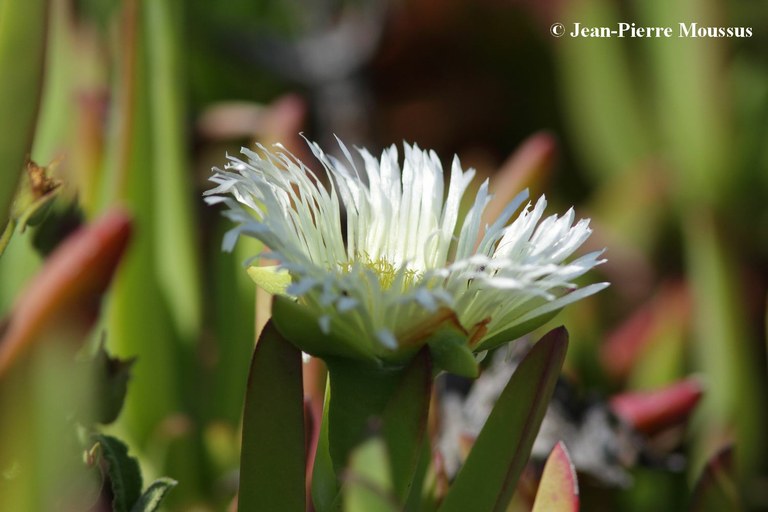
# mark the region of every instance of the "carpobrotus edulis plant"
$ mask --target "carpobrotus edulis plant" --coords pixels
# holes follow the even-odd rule
[[[447,181],[437,154],[405,144],[402,165],[395,145],[385,150],[379,159],[360,148],[358,162],[339,140],[343,161],[324,153],[315,142],[308,145],[326,175],[318,175],[282,146],[243,151],[245,159],[230,157],[226,169],[216,169],[211,179],[217,186],[206,193],[209,204],[225,203],[225,215],[237,224],[224,239],[225,249],[231,249],[240,235],[252,236],[263,242],[277,267],[249,268],[254,281],[276,294],[270,322],[259,339],[252,364],[244,417],[240,502],[264,510],[302,510],[305,458],[299,350],[324,359],[329,371],[329,385],[317,442],[311,488],[314,510],[358,509],[371,510],[371,502],[359,501],[349,473],[357,466],[368,472],[372,466],[356,455],[365,440],[383,438],[384,449],[373,464],[386,466],[390,480],[373,484],[380,490],[369,495],[416,511],[442,500],[441,510],[491,510],[508,500],[541,421],[563,359],[568,338],[564,329],[554,331],[537,344],[509,382],[474,449],[446,497],[423,491],[429,450],[426,429],[434,372],[443,370],[469,377],[478,376],[478,354],[531,332],[565,306],[607,287],[607,282],[579,287],[574,281],[602,262],[600,250],[575,258],[574,254],[590,235],[589,220],[575,221],[574,211],[543,218],[547,200],[526,203],[528,191],[521,192],[490,225],[484,225],[483,214],[491,198],[487,180],[473,189],[474,170],[464,171],[455,157]],[[477,190],[465,215],[460,211],[468,190]],[[281,468],[282,478],[268,477],[275,465]],[[294,478],[283,477],[293,469]]]
[[[415,352],[445,322],[451,322],[466,335],[466,346],[472,353],[492,348],[532,330],[566,305],[604,289],[608,283],[593,284],[580,288],[573,281],[601,262],[601,251],[568,260],[591,234],[588,218],[576,222],[573,209],[560,217],[553,215],[542,220],[547,202],[543,196],[534,205],[530,203],[509,223],[529,194],[521,192],[491,225],[482,225],[482,213],[490,199],[487,180],[481,184],[467,215],[460,216],[460,206],[475,173],[472,169],[464,171],[455,156],[446,188],[442,165],[436,153],[405,144],[402,167],[395,146],[386,149],[378,160],[363,148],[358,151],[364,165],[357,165],[345,145],[339,143],[345,162],[324,153],[316,143],[308,143],[327,175],[325,182],[280,145],[273,152],[259,145],[259,152],[244,149],[245,161],[231,156],[229,165],[210,179],[218,185],[207,193],[209,203],[225,202],[227,216],[238,224],[225,238],[225,249],[232,249],[238,235],[254,236],[266,244],[282,269],[290,274],[290,284],[285,290],[328,338],[326,345],[296,342],[307,352],[317,355],[330,354],[398,361]]]

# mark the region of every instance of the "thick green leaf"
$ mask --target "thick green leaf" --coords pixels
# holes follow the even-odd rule
[[[545,465],[537,493],[532,512],[578,512],[579,506],[578,486],[576,472],[563,442],[559,442],[553,449]]]
[[[301,358],[301,352],[279,334],[270,320],[265,327],[255,348],[247,385],[243,423],[243,434],[240,471],[240,488],[237,509],[242,512],[258,511],[293,512],[304,512],[306,507],[305,486],[306,455]]]
[[[455,480],[439,510],[441,512],[462,512],[470,510],[474,512],[500,512],[505,510],[513,494],[519,477],[529,457],[531,449],[556,383],[567,350],[567,331],[561,327],[547,334],[533,347],[520,364],[499,398],[465,463]]]
[[[595,179],[603,179],[630,170],[638,159],[646,156],[652,146],[652,140],[643,113],[643,107],[637,95],[633,78],[624,47],[619,44],[596,44],[588,38],[569,38],[567,44],[557,45],[560,75],[567,86],[562,88],[567,119],[585,165]],[[615,3],[596,0],[584,0],[579,2],[569,2],[560,13],[561,21],[568,27],[573,22],[579,22],[587,26],[612,26],[622,20]]]
[[[42,87],[44,61],[46,46],[47,21],[49,4],[48,0],[2,0],[0,19],[0,77],[0,125],[5,135],[0,142],[0,226],[4,227],[9,217],[10,206],[17,189],[17,184],[23,170],[25,159],[29,154],[34,132]]]
[[[242,237],[232,253],[223,252],[218,244],[210,244],[206,258],[206,275],[210,279],[208,291],[210,322],[215,338],[226,341],[217,345],[217,357],[218,363],[206,384],[208,390],[215,399],[208,402],[206,415],[226,422],[233,427],[240,424],[245,391],[245,380],[241,377],[247,374],[253,349],[253,342],[255,334],[254,312],[256,308],[256,297],[252,281],[242,271],[241,262],[253,254],[258,254],[263,248],[260,242],[248,237]],[[218,241],[229,226],[225,226],[223,221],[230,222],[222,217],[211,238]]]
[[[431,364],[428,350],[422,349],[412,362],[386,408],[383,417],[383,433],[392,472],[391,479],[397,496],[403,504],[411,492],[421,492],[421,482],[414,483],[416,470],[426,437],[428,416],[432,385],[432,377]]]
[[[184,110],[185,85],[182,65],[184,61],[179,19],[183,19],[184,2],[179,0],[153,0],[143,3],[148,71],[146,78],[150,93],[149,119],[153,145],[152,149],[153,185],[150,191],[154,193],[153,204],[156,213],[153,226],[155,258],[158,283],[167,300],[170,314],[183,339],[191,342],[196,340],[200,329],[202,302],[202,293],[200,289],[200,266],[195,217],[193,181],[189,172],[190,167],[187,157],[189,150],[186,146],[186,114]]]
[[[711,57],[721,48],[716,39],[698,39],[687,37],[671,38],[649,38],[645,50],[647,57],[645,71],[654,102],[655,127],[664,146],[656,149],[664,151],[671,172],[668,178],[675,186],[676,199],[699,204],[721,201],[730,196],[726,192],[731,184],[738,181],[741,166],[732,164],[737,131],[730,129],[729,107],[724,104],[722,90],[732,83],[729,73],[723,73],[722,61]],[[670,2],[663,0],[651,0],[638,3],[636,13],[638,25],[649,23],[660,26],[671,26],[684,21],[689,23],[694,20],[701,26],[715,25],[721,18],[715,9],[709,9],[699,2]],[[692,208],[692,203],[679,205],[683,208]],[[726,168],[732,169],[728,174],[721,171]],[[730,204],[722,201],[723,206]]]
[[[543,325],[557,315],[561,311],[558,308],[557,310],[549,312],[509,328],[483,341],[479,346],[475,348],[476,351],[485,350],[490,350],[504,344],[517,339],[531,332],[535,329]]]
[[[10,241],[11,238],[15,231],[16,223],[14,219],[10,218],[5,225],[5,226],[0,234],[0,258],[3,254]]]
[[[707,389],[698,407],[703,420],[694,456],[701,463],[709,453],[709,440],[731,435],[735,440],[738,456],[736,462],[740,479],[755,473],[763,464],[766,413],[763,399],[755,390],[764,388],[761,372],[763,364],[754,347],[758,346],[751,329],[745,292],[739,276],[740,270],[736,250],[727,241],[730,235],[720,230],[713,212],[696,211],[688,217],[684,226],[688,274],[694,296],[692,317],[694,328],[693,358],[697,369],[706,375]]]
[[[142,495],[132,508],[130,512],[155,512],[159,507],[168,491],[177,485],[176,481],[169,478],[160,478],[152,483]]]
[[[425,490],[430,484],[430,476],[429,471],[432,464],[432,448],[429,435],[421,445],[421,452],[419,456],[412,481],[411,488],[404,506],[402,509],[405,512],[433,512],[437,508],[434,502],[434,493],[429,489]]]
[[[328,413],[330,406],[330,385],[327,385],[323,410],[323,414],[315,456],[312,474],[311,493],[313,504],[317,512],[327,512],[339,509],[340,504],[336,502],[339,491],[339,487],[330,454],[328,428]]]
[[[138,356],[141,360],[134,368],[134,376],[119,421],[122,431],[130,433],[132,441],[145,447],[170,411],[185,411],[181,393],[195,388],[197,381],[181,378],[185,364],[158,279],[153,235],[156,215],[148,190],[156,185],[157,172],[148,163],[152,161],[152,146],[150,122],[150,95],[147,82],[146,42],[142,35],[144,28],[141,14],[143,2],[121,2],[119,11],[120,23],[114,25],[115,44],[109,47],[114,49],[108,123],[106,130],[104,161],[99,184],[100,191],[89,210],[99,211],[116,203],[123,205],[131,211],[136,227],[136,234],[115,278],[104,315],[110,351],[122,357]],[[198,467],[187,463],[173,469],[174,476],[187,483]]]
[[[112,508],[114,512],[129,512],[140,497],[142,486],[142,480],[139,466],[136,459],[128,455],[128,448],[123,442],[111,436],[98,434],[94,436],[101,448],[103,457],[107,464],[107,472],[113,496]]]
[[[736,512],[744,510],[734,476],[733,451],[733,446],[728,446],[714,455],[708,462],[694,489],[690,508],[690,512],[716,512],[725,511]]]
[[[15,365],[0,383],[0,480],[0,510],[11,512],[67,510],[89,510],[101,486],[98,473],[84,465],[82,457],[83,446],[73,424],[73,417],[79,413],[87,417],[93,391],[92,372],[73,363],[74,353],[80,341],[59,331],[43,339],[21,364]],[[99,466],[106,474],[106,462],[99,456]]]

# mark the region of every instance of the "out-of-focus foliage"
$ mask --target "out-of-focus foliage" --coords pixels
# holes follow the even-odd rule
[[[160,479],[142,496],[142,475],[137,460],[128,454],[128,447],[118,439],[101,433],[101,427],[115,422],[125,401],[132,362],[109,356],[101,342],[93,348],[87,339],[98,312],[98,303],[105,292],[130,239],[131,219],[117,210],[68,236],[50,256],[39,273],[18,300],[0,336],[0,413],[5,420],[0,426],[0,466],[3,470],[0,486],[0,507],[4,510],[83,510],[150,511],[156,509],[165,494],[153,490],[159,484],[166,490],[176,484],[170,479]]]
[[[107,333],[108,350],[121,358],[136,358],[123,411],[109,433],[125,441],[148,481],[165,474],[181,483],[167,496],[169,509],[224,510],[236,496],[240,422],[255,332],[267,320],[270,298],[256,293],[242,263],[262,248],[242,241],[232,255],[218,250],[228,222],[199,200],[211,166],[224,164],[224,154],[257,141],[280,142],[303,158],[302,130],[318,141],[337,135],[375,149],[404,139],[449,155],[455,152],[482,175],[493,176],[500,195],[509,183],[546,194],[555,206],[575,204],[578,212],[594,219],[593,248],[607,247],[608,263],[599,269],[612,288],[558,316],[572,335],[565,368],[586,395],[659,389],[695,372],[704,392],[688,428],[679,425],[640,440],[648,465],[628,469],[633,480],[629,488],[608,490],[586,478],[580,480],[584,510],[678,510],[691,502],[692,485],[713,455],[732,443],[735,463],[727,487],[748,511],[768,508],[763,482],[768,474],[766,336],[768,273],[768,6],[753,1],[579,0],[499,2],[463,0],[344,1],[334,2],[133,0],[24,2],[3,0],[0,21],[0,120],[3,124],[0,222],[34,202],[8,203],[17,190],[32,190],[23,169],[27,156],[60,184],[37,225],[11,227],[0,263],[0,317],[5,318],[45,259],[34,247],[54,247],[79,220],[54,223],[79,210],[88,222],[119,202],[135,219],[135,235],[104,304],[98,329]],[[39,426],[24,433],[46,450],[56,443],[57,413],[89,396],[99,375],[79,375],[58,361],[70,353],[43,358],[29,368],[26,407]],[[620,22],[676,27],[679,22],[718,26],[751,26],[752,38],[584,39],[551,37],[549,26],[554,22],[610,25]],[[374,439],[354,460],[363,467],[387,446]],[[316,409],[323,396],[323,377],[304,383]],[[58,397],[56,384],[64,378],[84,394],[79,398]],[[523,140],[542,130],[548,132],[529,141],[515,160],[505,160]],[[40,483],[68,469],[64,462],[40,474]],[[143,498],[148,504],[169,487],[161,481]],[[442,485],[443,475],[425,475],[425,487]],[[530,510],[522,489],[512,506]],[[3,433],[19,426],[3,416]]]

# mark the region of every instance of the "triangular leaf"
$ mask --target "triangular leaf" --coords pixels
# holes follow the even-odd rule
[[[330,385],[326,385],[326,391],[322,418],[312,473],[311,494],[314,507],[317,512],[327,512],[339,510],[341,504],[336,501],[339,494],[339,487],[330,454],[328,430],[328,414],[330,399]]]
[[[559,442],[553,449],[545,465],[533,507],[532,512],[578,512],[579,506],[578,486],[576,472],[563,441]]]
[[[475,349],[476,351],[489,350],[496,348],[503,344],[513,341],[531,332],[535,329],[543,325],[555,317],[559,313],[560,309],[548,312],[519,324],[511,327],[483,341]]]
[[[567,331],[561,327],[550,332],[533,347],[520,364],[500,396],[465,463],[456,478],[439,510],[441,512],[461,512],[469,510],[476,512],[501,512],[505,510],[513,494],[520,475],[529,457],[531,449],[556,383],[567,350]]]
[[[392,471],[392,482],[397,495],[403,504],[411,492],[420,492],[420,482],[414,487],[414,478],[419,460],[426,437],[428,415],[431,395],[432,373],[428,349],[422,349],[412,362],[387,406],[383,418],[383,434]]]
[[[246,390],[240,472],[240,486],[238,502],[238,510],[242,512],[258,511],[291,512],[305,512],[305,480],[306,454],[302,379],[301,352],[278,333],[270,320],[265,327],[255,348]]]

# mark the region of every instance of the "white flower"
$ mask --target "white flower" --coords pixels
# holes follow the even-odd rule
[[[282,268],[289,272],[292,281],[286,291],[317,321],[323,332],[357,345],[363,351],[385,360],[422,341],[416,334],[450,316],[466,335],[467,344],[474,352],[487,349],[525,333],[517,331],[521,326],[532,330],[562,307],[607,287],[607,282],[578,288],[574,280],[603,261],[598,251],[567,261],[591,234],[588,218],[574,223],[573,208],[561,217],[554,215],[541,220],[547,203],[543,195],[533,206],[529,202],[510,224],[511,218],[528,196],[522,191],[491,226],[482,225],[481,216],[490,199],[487,179],[480,187],[467,214],[460,219],[460,203],[474,175],[474,170],[463,171],[455,156],[447,185],[437,154],[405,144],[402,169],[395,145],[385,150],[378,160],[363,148],[358,150],[364,165],[357,165],[346,147],[339,141],[345,162],[323,153],[316,143],[308,144],[329,178],[323,181],[280,144],[274,152],[258,145],[259,152],[242,149],[247,161],[232,157],[225,170],[216,169],[211,179],[217,186],[206,193],[208,204],[224,203],[229,209],[224,213],[238,225],[225,236],[224,249],[231,250],[239,234],[250,235],[264,242]]]

